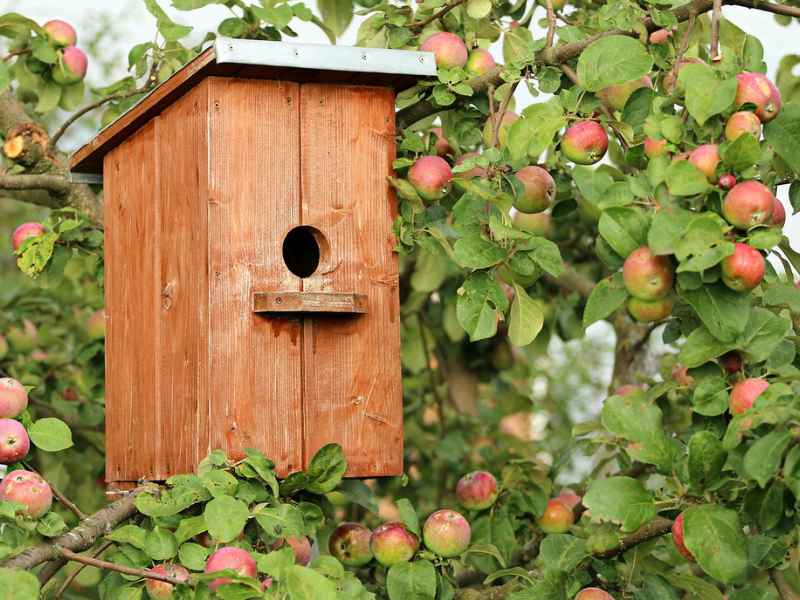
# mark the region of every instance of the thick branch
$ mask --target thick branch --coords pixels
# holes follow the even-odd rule
[[[570,266],[566,266],[564,275],[557,279],[545,273],[545,277],[548,282],[568,292],[577,292],[585,301],[589,297],[597,284]]]
[[[758,0],[724,0],[723,4],[740,6],[746,8],[755,9],[775,14],[787,16],[796,18],[800,18],[800,8]]]
[[[596,558],[602,560],[606,560],[623,554],[635,546],[666,534],[670,532],[673,523],[670,519],[662,518],[651,522],[645,525],[632,534],[620,540],[617,546],[606,551],[591,553]]]
[[[67,578],[56,593],[54,597],[57,600],[61,597],[64,592],[84,568],[89,565],[85,563],[81,563]],[[90,558],[96,558],[110,546],[114,545],[114,541],[107,541],[102,544],[91,554]],[[69,562],[65,559],[62,559],[66,562]]]
[[[774,567],[768,569],[769,575],[778,593],[781,600],[794,600],[795,596],[793,592],[786,582],[781,573]]]
[[[66,178],[55,176],[39,174],[40,175],[29,175],[22,174],[18,175],[0,175],[0,189],[11,190],[43,190],[55,195],[65,195],[69,193],[70,185]]]

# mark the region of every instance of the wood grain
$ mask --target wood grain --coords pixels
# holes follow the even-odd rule
[[[253,293],[253,310],[257,313],[282,313],[289,312],[312,313],[343,313],[362,314],[368,312],[368,299],[366,295],[339,293],[284,292]]]

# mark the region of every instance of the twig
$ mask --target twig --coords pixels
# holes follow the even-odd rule
[[[62,549],[62,553],[64,557],[72,561],[78,562],[101,569],[115,571],[124,574],[162,581],[176,585],[184,583],[190,587],[194,588],[195,584],[187,580],[183,581],[170,576],[124,566],[90,557],[79,554],[66,549]]]
[[[18,50],[11,52],[6,56],[2,58],[2,62],[4,63],[11,59],[12,57],[27,54],[31,52],[31,50],[29,49],[24,49],[22,50]]]
[[[722,54],[719,50],[719,19],[722,7],[722,0],[713,0],[713,6],[711,28],[710,60],[715,63],[720,62],[723,58]]]
[[[444,403],[439,393],[435,375],[431,365],[431,355],[425,330],[423,319],[417,312],[418,323],[420,330],[420,336],[426,361],[426,365],[429,375],[431,390],[438,409],[441,431],[441,437],[444,438],[447,432],[446,421],[443,413]]]
[[[771,13],[781,15],[800,18],[800,8],[768,2],[761,0],[726,0],[722,4],[741,6],[747,8],[760,10]]]
[[[82,511],[61,492],[48,480],[43,477],[46,483],[47,483],[58,500],[67,508],[81,521],[85,520],[87,517]],[[36,473],[41,476],[38,472],[33,469],[29,464],[22,462],[23,466],[28,470]]]
[[[681,67],[683,56],[688,46],[688,42],[696,20],[696,12],[691,12],[689,16],[689,20],[686,31],[681,42],[675,61],[673,68],[674,76],[668,90],[668,96],[673,93],[678,82],[679,71]]]
[[[495,149],[498,145],[499,139],[499,132],[502,125],[503,119],[507,110],[510,100],[513,96],[519,83],[519,79],[512,84],[505,97],[498,113],[492,117],[493,132],[492,134],[491,147]],[[490,111],[493,104],[493,99],[490,97]]]
[[[54,599],[58,600],[64,592],[81,571],[88,565],[84,562],[79,565],[67,578],[63,584],[54,596]],[[107,540],[100,545],[97,550],[91,554],[90,558],[96,558],[110,546],[114,545],[114,542]]]
[[[592,556],[601,560],[606,560],[623,554],[632,548],[640,544],[670,532],[673,521],[665,518],[660,518],[645,525],[632,534],[621,539],[615,547],[604,551],[592,553]]]
[[[151,89],[152,85],[147,85],[137,89],[118,92],[105,97],[82,108],[65,121],[51,138],[51,142],[54,146],[65,132],[68,127],[85,114],[110,101],[124,99],[139,94],[146,93]]]
[[[547,13],[548,29],[546,41],[546,48],[550,48],[553,46],[555,31],[557,25],[555,12],[553,7],[552,0],[545,0],[545,5]]]
[[[69,561],[63,558],[60,558],[46,562],[36,574],[38,580],[41,588],[66,565]]]
[[[768,569],[769,575],[778,593],[781,600],[794,600],[795,596],[791,589],[788,585],[780,572],[774,566]]]
[[[426,25],[440,18],[457,6],[467,1],[468,0],[453,0],[453,1],[445,5],[441,10],[422,20],[411,23],[404,24],[403,26],[412,30],[412,32],[417,33]]]

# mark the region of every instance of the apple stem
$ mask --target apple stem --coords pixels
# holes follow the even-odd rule
[[[42,477],[49,486],[54,496],[81,521],[85,520],[87,517],[81,510],[62,493],[48,480],[30,466],[29,464],[22,462],[23,466],[28,470]]]

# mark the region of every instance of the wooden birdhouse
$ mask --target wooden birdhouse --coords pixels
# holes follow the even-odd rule
[[[216,448],[238,460],[249,446],[274,459],[280,476],[304,469],[316,450],[330,442],[342,444],[350,478],[401,475],[403,451],[398,270],[392,230],[397,200],[386,179],[395,156],[395,91],[436,72],[432,53],[219,39],[72,156],[71,173],[103,176],[105,214],[107,481],[110,491],[131,488],[140,477],[160,482],[176,474],[195,472],[199,462]]]

